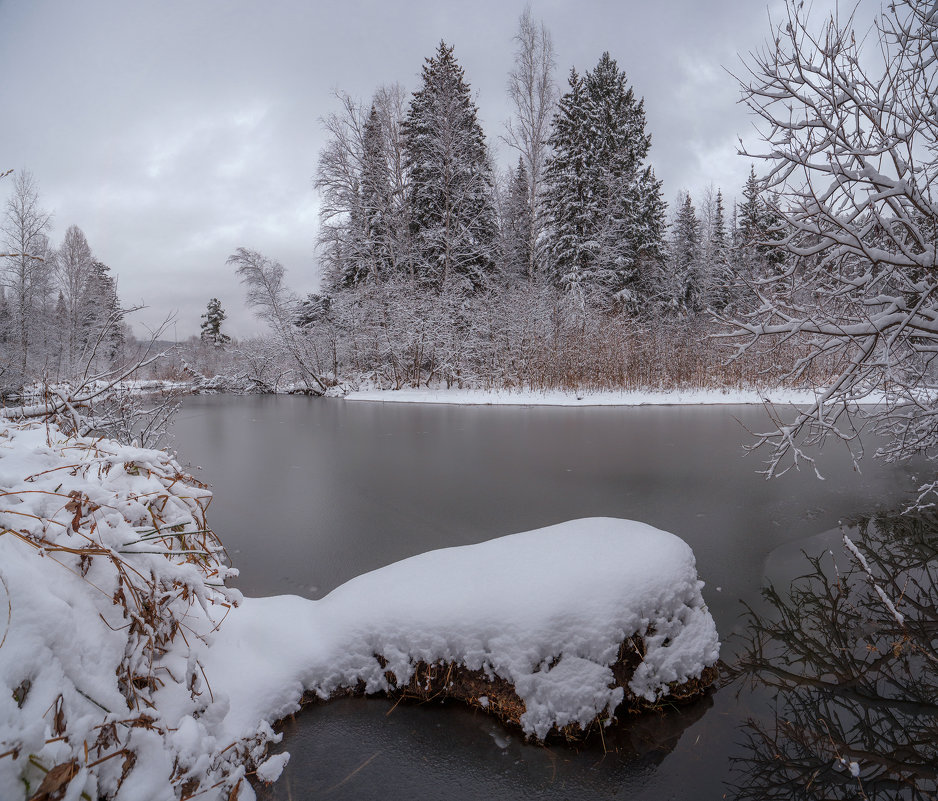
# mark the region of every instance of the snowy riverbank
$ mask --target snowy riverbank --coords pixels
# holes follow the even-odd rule
[[[440,664],[473,676],[474,695],[452,693],[542,739],[552,730],[608,722],[619,704],[652,704],[672,693],[691,697],[708,683],[707,669],[718,657],[717,631],[702,598],[692,551],[681,539],[640,523],[604,518],[575,521],[469,546],[432,551],[352,579],[318,602],[291,596],[245,599],[222,583],[237,572],[228,567],[203,514],[212,495],[165,453],[99,440],[66,437],[52,425],[0,423],[0,799],[30,798],[38,789],[63,798],[165,799],[252,799],[251,778],[273,782],[289,756],[266,757],[275,721],[298,709],[305,693],[327,698],[342,691],[395,692],[428,678],[428,669]],[[499,708],[506,684],[517,701],[518,715]]]
[[[482,405],[611,406],[670,405],[694,405],[785,404],[805,405],[814,403],[817,394],[808,390],[775,389],[771,390],[743,390],[697,389],[665,391],[621,391],[579,392],[556,390],[537,391],[533,390],[421,389],[405,388],[398,390],[366,390],[349,392],[343,397],[350,401]],[[879,398],[869,398],[866,403],[877,403]]]

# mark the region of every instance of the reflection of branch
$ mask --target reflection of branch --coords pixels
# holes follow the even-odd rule
[[[734,678],[776,691],[776,719],[770,723],[750,720],[746,732],[746,755],[735,761],[737,799],[808,798],[933,798],[938,786],[938,671],[932,645],[938,625],[938,515],[879,517],[859,522],[856,535],[843,535],[847,569],[840,571],[824,557],[806,557],[811,568],[784,596],[772,586],[762,592],[772,611],[763,616],[748,608],[749,625],[739,660],[729,668]]]
[[[865,558],[847,534],[845,532],[843,536],[843,541],[847,549],[854,557],[869,580],[870,584],[886,607],[890,615],[896,622],[900,628],[904,627],[905,619],[903,615],[898,611],[892,601],[885,592],[873,575]]]

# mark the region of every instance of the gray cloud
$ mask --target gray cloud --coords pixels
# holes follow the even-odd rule
[[[498,137],[509,112],[505,96],[506,75],[512,63],[512,39],[523,2],[331,2],[219,0],[161,2],[0,0],[0,108],[4,109],[1,167],[30,168],[40,183],[43,203],[55,213],[55,240],[74,222],[84,230],[97,255],[118,274],[121,298],[150,305],[137,324],[153,324],[175,310],[179,337],[195,333],[208,298],[218,296],[229,313],[229,333],[242,337],[259,330],[224,259],[238,246],[253,247],[283,262],[297,291],[311,291],[317,284],[314,248],[318,200],[311,183],[323,138],[319,119],[337,108],[332,92],[337,88],[366,100],[379,84],[397,81],[414,90],[422,64],[441,38],[452,44],[476,95],[485,130],[503,164],[513,159]],[[748,174],[749,163],[735,155],[738,135],[751,129],[734,81],[722,68],[739,66],[738,54],[758,47],[769,34],[767,7],[749,2],[565,2],[546,0],[532,5],[554,35],[561,86],[572,65],[581,72],[592,67],[603,50],[610,50],[645,101],[653,143],[651,159],[670,199],[683,187],[698,194],[711,182],[733,196]]]

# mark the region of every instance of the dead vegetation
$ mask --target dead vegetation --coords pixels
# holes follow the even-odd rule
[[[392,671],[385,672],[390,689],[385,695],[399,703],[442,703],[449,700],[456,701],[495,717],[510,729],[522,730],[521,718],[526,711],[525,704],[510,681],[494,673],[479,669],[471,670],[459,663],[447,661],[430,664],[418,660],[409,681],[400,684]],[[626,721],[637,715],[656,712],[694,702],[705,696],[718,677],[717,665],[706,667],[699,677],[682,683],[674,682],[669,685],[668,692],[652,703],[630,692],[628,684],[641,661],[645,650],[644,639],[639,635],[633,635],[620,645],[618,657],[611,667],[615,680],[614,686],[623,688],[625,697],[615,711],[613,723]],[[574,745],[597,738],[603,741],[603,731],[611,722],[597,717],[584,728],[575,723],[551,729],[546,739]],[[356,686],[337,689],[328,700],[343,697],[366,695],[364,683],[360,682]],[[306,693],[302,700],[303,705],[328,703],[312,693]],[[379,654],[374,657],[385,668],[388,662]]]
[[[9,609],[0,648],[19,648],[11,623],[16,621],[18,604],[30,604],[30,598],[9,591],[13,578],[7,570],[19,565],[36,577],[37,593],[46,593],[43,587],[69,584],[62,597],[78,594],[91,600],[106,628],[124,640],[123,653],[112,680],[119,694],[103,689],[100,680],[69,675],[65,686],[50,690],[48,673],[29,656],[21,666],[24,675],[13,690],[13,699],[25,718],[32,697],[43,706],[51,692],[59,692],[44,716],[46,736],[42,745],[12,730],[4,733],[0,759],[13,761],[30,801],[60,799],[76,777],[84,784],[92,774],[98,798],[114,798],[139,763],[140,731],[161,738],[172,759],[172,774],[166,777],[180,799],[213,791],[235,799],[246,769],[251,769],[266,751],[267,737],[221,745],[197,771],[172,744],[176,729],[161,715],[160,692],[175,686],[188,700],[189,714],[197,720],[214,700],[210,680],[191,647],[210,636],[241,596],[223,585],[232,574],[223,545],[205,521],[211,493],[164,452],[124,448],[109,440],[63,436],[53,424],[3,424],[0,442],[41,427],[54,458],[53,465],[0,492],[0,539],[8,540],[8,564],[0,563]],[[91,627],[73,632],[76,642],[95,636]],[[50,659],[59,660],[55,641],[49,640]],[[87,723],[89,711],[100,719],[94,726]],[[123,697],[123,708],[113,708],[114,697]]]

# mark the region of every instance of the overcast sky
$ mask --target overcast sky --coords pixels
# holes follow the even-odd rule
[[[302,293],[317,288],[316,238],[318,198],[311,184],[324,135],[319,120],[338,107],[332,93],[338,88],[366,101],[378,85],[398,81],[410,92],[417,88],[421,65],[442,39],[451,44],[476,97],[484,130],[500,164],[514,160],[498,139],[509,113],[504,87],[515,49],[512,40],[525,0],[388,2],[255,0],[0,0],[0,168],[30,169],[38,182],[44,207],[54,212],[53,240],[58,244],[69,224],[81,226],[97,256],[116,272],[124,304],[145,302],[149,309],[134,320],[136,334],[175,311],[179,339],[195,333],[209,297],[218,296],[229,315],[225,330],[238,337],[261,330],[243,304],[243,292],[224,261],[239,246],[251,247],[285,264],[291,287]],[[738,87],[723,68],[740,71],[740,55],[762,46],[781,7],[779,0],[684,0],[534,1],[533,12],[553,33],[561,86],[573,65],[581,72],[593,67],[604,50],[609,50],[644,101],[653,142],[650,156],[670,205],[681,188],[698,196],[711,181],[729,197],[738,194],[750,162],[736,155],[738,136],[751,137],[752,121],[738,103]],[[0,198],[9,195],[10,178],[0,185]]]

